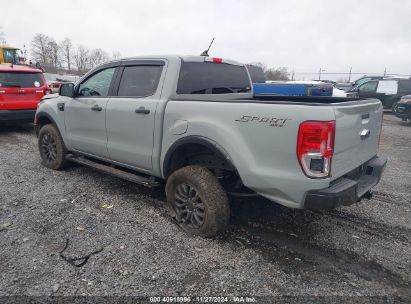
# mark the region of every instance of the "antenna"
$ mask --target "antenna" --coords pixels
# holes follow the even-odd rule
[[[203,51],[200,56],[204,56],[208,57],[209,56],[208,52],[210,49],[213,43],[215,38],[213,37],[211,42],[207,50]]]

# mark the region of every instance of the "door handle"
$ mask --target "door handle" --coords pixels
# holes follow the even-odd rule
[[[95,106],[91,107],[91,110],[94,111],[102,111],[102,107],[101,107],[98,105],[93,105]]]
[[[145,108],[145,107],[142,106],[135,110],[135,113],[140,114],[149,114],[150,112],[150,110]]]

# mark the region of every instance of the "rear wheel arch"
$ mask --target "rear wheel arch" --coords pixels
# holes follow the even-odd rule
[[[197,165],[209,168],[219,168],[235,172],[237,171],[233,163],[231,158],[227,152],[215,142],[209,139],[199,136],[187,136],[176,141],[168,150],[163,162],[163,175],[166,179],[175,171],[187,165]]]

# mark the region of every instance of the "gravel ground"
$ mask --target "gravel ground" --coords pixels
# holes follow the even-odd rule
[[[20,295],[39,296],[79,296],[83,295],[146,296],[194,295],[213,296],[322,296],[329,301],[334,296],[344,300],[367,299],[371,296],[384,296],[383,300],[411,301],[411,157],[411,127],[390,115],[386,115],[381,143],[380,153],[389,157],[389,164],[372,200],[332,211],[320,212],[287,209],[262,199],[231,199],[232,211],[231,225],[225,235],[213,240],[190,236],[179,229],[167,216],[164,206],[164,188],[152,190],[77,165],[61,172],[53,171],[41,166],[31,125],[18,126],[0,125],[0,296]],[[81,257],[96,251],[81,267],[76,267],[59,255],[69,240],[63,255],[68,258]]]

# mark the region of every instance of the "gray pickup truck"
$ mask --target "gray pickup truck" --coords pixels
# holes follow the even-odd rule
[[[76,162],[149,187],[155,187],[166,181],[165,189],[170,213],[186,232],[204,236],[213,236],[223,231],[229,222],[230,210],[227,195],[261,195],[274,202],[293,208],[330,209],[342,205],[349,205],[371,196],[371,190],[379,181],[386,163],[386,158],[377,156],[382,120],[382,106],[380,101],[373,99],[356,99],[325,97],[262,96],[253,99],[250,77],[245,65],[224,59],[198,56],[151,56],[117,60],[101,65],[88,73],[76,84],[63,84],[58,95],[49,95],[40,102],[35,119],[35,129],[43,165],[59,171],[71,162]]]

